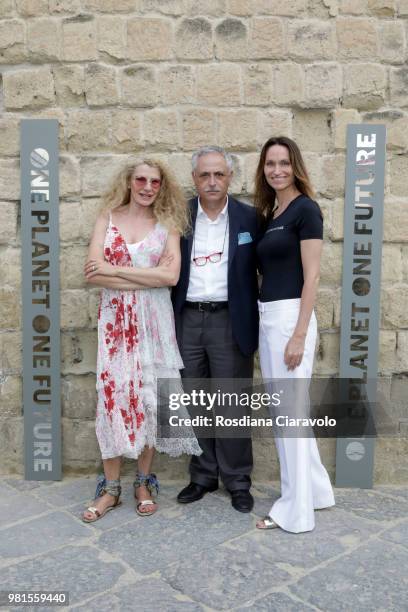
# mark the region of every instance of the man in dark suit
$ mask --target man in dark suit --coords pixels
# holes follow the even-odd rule
[[[192,232],[181,240],[181,269],[179,282],[172,292],[178,342],[185,368],[182,372],[183,378],[253,378],[253,356],[258,344],[258,312],[257,303],[258,291],[255,247],[260,233],[255,209],[229,196],[228,189],[232,179],[232,157],[218,146],[204,147],[192,154],[193,179],[198,195],[189,202],[192,221]],[[232,507],[241,512],[251,512],[254,501],[249,491],[251,484],[250,476],[253,464],[251,438],[226,438],[218,437],[212,438],[198,438],[203,454],[192,458],[190,464],[191,483],[178,494],[179,503],[188,503],[200,500],[205,493],[217,490],[219,476],[231,496]]]

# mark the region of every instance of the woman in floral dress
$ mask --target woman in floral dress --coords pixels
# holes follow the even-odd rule
[[[102,287],[98,317],[97,404],[96,431],[104,466],[104,479],[93,505],[84,512],[83,520],[91,523],[119,505],[121,456],[137,459],[138,469],[134,485],[138,514],[145,516],[155,513],[157,506],[152,499],[153,488],[157,488],[157,481],[151,470],[155,448],[176,457],[182,453],[200,454],[201,450],[194,437],[158,439],[156,435],[157,411],[157,394],[156,383],[158,378],[180,379],[179,371],[183,366],[176,341],[172,306],[169,287],[177,284],[180,268],[179,238],[188,226],[187,207],[180,188],[161,162],[149,160],[134,160],[126,165],[118,174],[104,198],[105,207],[96,222],[85,267],[85,275],[88,283]]]

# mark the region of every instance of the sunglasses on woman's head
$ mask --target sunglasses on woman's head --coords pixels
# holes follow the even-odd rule
[[[134,180],[138,187],[146,187],[147,184],[150,183],[150,185],[153,190],[157,190],[160,188],[161,184],[161,179],[148,179],[147,177],[141,176],[135,176]]]

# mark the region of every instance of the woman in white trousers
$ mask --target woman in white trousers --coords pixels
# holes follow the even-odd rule
[[[263,379],[281,379],[283,388],[291,390],[291,398],[297,397],[296,406],[283,403],[281,415],[290,414],[286,410],[295,411],[298,416],[308,416],[308,387],[312,372],[317,333],[317,325],[314,306],[318,284],[323,233],[323,221],[319,205],[313,201],[313,190],[300,152],[295,142],[285,136],[268,139],[262,149],[255,180],[255,205],[267,222],[265,235],[259,243],[257,251],[263,278],[259,300],[260,323],[259,353]],[[298,436],[287,429],[276,434],[275,439],[280,464],[281,496],[273,505],[268,516],[256,523],[259,529],[281,528],[294,534],[314,529],[314,510],[333,506],[335,502],[328,474],[321,462],[315,438]]]

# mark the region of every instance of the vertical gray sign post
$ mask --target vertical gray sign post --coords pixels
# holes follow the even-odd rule
[[[385,157],[385,125],[360,124],[348,126],[347,137],[346,181],[345,200],[343,273],[340,352],[340,372],[343,406],[350,405],[349,421],[365,418],[372,421],[376,401],[380,312],[380,293],[383,220]],[[349,487],[371,488],[373,481],[374,451],[375,437],[338,438],[336,452],[336,486]],[[355,409],[360,402],[360,409]]]
[[[21,209],[23,332],[23,388],[25,475],[26,480],[61,480],[61,420],[60,397],[60,324],[59,301],[59,200],[58,177],[58,122],[54,120],[21,120]]]

